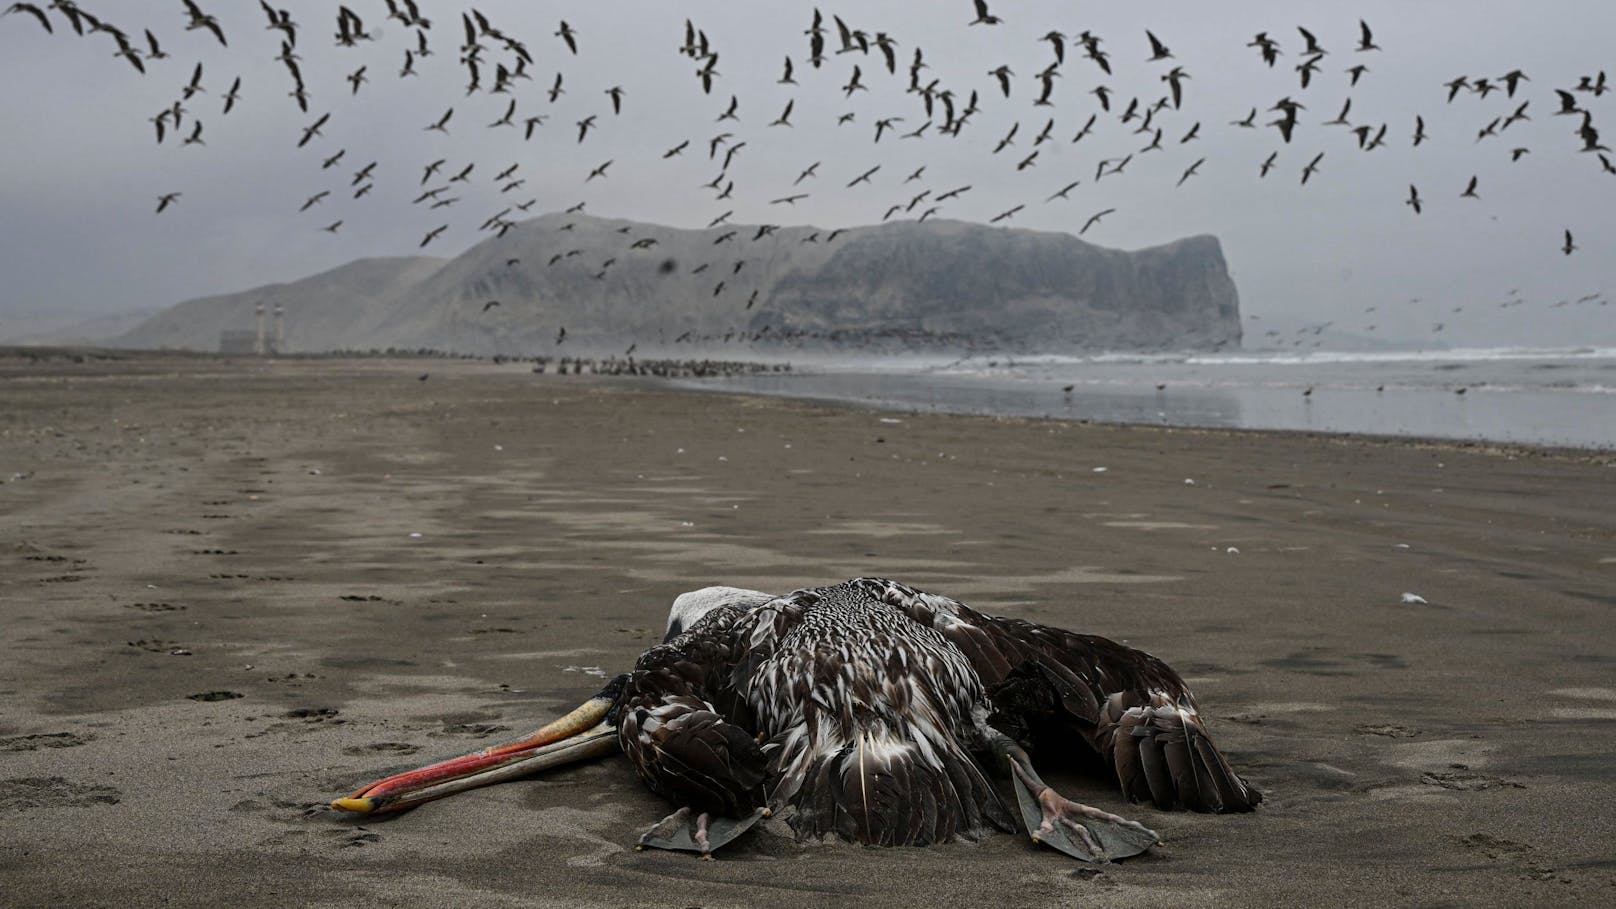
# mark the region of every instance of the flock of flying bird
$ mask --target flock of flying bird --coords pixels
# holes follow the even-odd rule
[[[824,126],[856,133],[864,125],[877,154],[891,142],[959,138],[989,105],[1035,112],[1024,133],[1021,113],[992,147],[987,164],[1029,172],[1055,143],[1078,144],[1101,130],[1137,135],[1137,149],[1099,160],[1090,174],[1061,182],[1040,204],[1067,203],[1078,186],[1122,177],[1137,160],[1191,146],[1202,138],[1203,120],[1183,124],[1192,75],[1158,34],[1145,29],[1137,51],[1159,83],[1136,95],[1113,86],[1112,48],[1096,33],[1050,31],[1039,40],[1045,46],[963,84],[946,83],[920,46],[909,47],[891,33],[866,30],[816,8],[808,16],[799,55],[784,56],[776,90],[797,91],[813,75],[850,108]],[[467,8],[452,31],[467,98],[422,122],[421,131],[449,136],[452,130],[511,130],[528,140],[592,144],[604,118],[622,117],[632,93],[621,85],[578,87],[568,80],[567,63],[593,50],[578,30],[561,19],[544,48],[519,39],[475,8]],[[772,118],[742,112],[744,87],[729,88],[719,66],[722,48],[688,18],[675,50],[694,65],[692,89],[715,106],[710,136],[681,138],[659,154],[662,159],[705,157],[715,214],[706,224],[716,246],[767,241],[781,225],[729,226],[737,208],[736,165],[768,131],[795,127],[796,95]],[[327,210],[345,193],[353,204],[377,189],[381,160],[353,161],[350,176],[334,180],[350,154],[324,134],[334,123],[329,97],[358,96],[377,77],[370,61],[347,71],[340,85],[310,86],[301,64],[312,26],[261,0],[265,31],[272,33],[287,82],[278,88],[252,86],[257,95],[284,95],[306,121],[296,129],[295,147],[319,149],[319,176],[326,184],[299,203],[298,211]],[[1297,27],[1299,47],[1265,30],[1246,44],[1257,61],[1279,72],[1289,52],[1296,89],[1227,123],[1228,129],[1271,130],[1275,150],[1251,167],[1256,179],[1268,178],[1288,146],[1312,137],[1305,98],[1343,56],[1349,89],[1371,75],[1370,64],[1382,50],[1370,26],[1361,20],[1352,46],[1333,50],[1307,27]],[[417,177],[401,178],[415,206],[426,213],[419,247],[428,248],[452,228],[440,213],[471,196],[471,186],[505,201],[478,228],[502,237],[539,205],[517,163],[493,168],[443,155],[421,163]],[[233,36],[195,0],[177,0],[173,20],[127,30],[71,0],[12,3],[4,14],[32,17],[45,32],[108,38],[137,75],[150,78],[169,57],[160,35],[166,27],[201,32],[226,49]],[[229,116],[243,101],[242,77],[234,76],[223,91],[197,61],[173,100],[149,117],[158,144],[206,146],[203,95],[215,90],[217,117]],[[1478,127],[1473,144],[1506,145],[1511,163],[1532,152],[1526,145],[1509,145],[1510,128],[1532,118],[1525,71],[1516,68],[1493,77],[1458,76],[1444,85],[1448,105],[1462,96],[1505,105]],[[878,160],[836,179],[842,190],[895,188],[899,195],[870,218],[929,220],[974,187],[933,184],[923,165],[897,181]],[[1547,115],[1572,119],[1567,151],[1584,154],[1606,175],[1616,171],[1589,104],[1611,90],[1601,71],[1554,90],[1556,105]],[[424,15],[416,0],[381,0],[387,22],[402,26],[396,80],[415,78],[425,59],[441,52],[445,26]],[[339,53],[383,40],[375,13],[337,5],[332,38]],[[1370,153],[1392,141],[1392,124],[1356,119],[1349,96],[1338,115],[1317,125],[1349,131],[1358,152]],[[822,160],[804,166],[782,190],[751,194],[748,200],[788,209],[815,192]],[[714,283],[712,295],[738,294],[750,311],[766,288],[736,281],[746,260],[744,252],[730,265],[715,260],[694,265],[693,272],[734,270]],[[598,99],[563,135],[545,127],[568,92]],[[886,99],[899,87],[909,109],[874,117],[852,105],[861,95]],[[657,237],[624,229],[622,255],[656,255]],[[618,156],[643,150],[621,147],[591,168],[581,183],[610,180]],[[1003,22],[983,0],[973,0],[974,16],[961,25],[989,29]],[[1304,187],[1322,172],[1326,152],[1316,151],[1298,173]],[[1056,133],[1056,116],[1081,103],[1076,134]],[[1414,216],[1423,213],[1432,199],[1411,183],[1404,203]],[[1416,148],[1431,140],[1423,116],[1415,116],[1406,141]],[[1083,216],[1077,234],[1086,234],[1118,209],[1110,206]],[[1209,159],[1200,155],[1177,173],[1175,187],[1199,176]],[[1012,204],[986,220],[993,225],[1010,222],[1036,199]],[[159,214],[181,205],[182,191],[158,194]],[[1061,85],[1088,82],[1087,99],[1067,100]],[[1480,178],[1472,175],[1456,197],[1481,199]],[[1573,232],[1566,228],[1556,245],[1568,257],[1578,249]],[[566,249],[549,258],[547,268],[565,265],[584,251]],[[621,256],[615,254],[589,272],[603,282]],[[833,242],[841,232],[812,233],[795,242]],[[347,212],[318,228],[336,234],[346,223]],[[542,79],[535,74],[541,60],[561,67]],[[583,212],[582,200],[563,212]],[[1029,74],[1037,89],[1022,87]]]

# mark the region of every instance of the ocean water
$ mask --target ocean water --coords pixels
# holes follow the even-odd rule
[[[1306,353],[1256,352],[1027,357],[985,356],[956,359],[835,359],[795,365],[793,373],[694,381],[684,385],[766,394],[852,401],[885,408],[1175,426],[1289,430],[1486,441],[1607,450],[1616,449],[1616,348],[1503,348],[1400,352],[1313,351]]]

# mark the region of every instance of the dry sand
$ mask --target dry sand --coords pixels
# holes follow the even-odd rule
[[[1597,457],[1294,435],[1180,431],[880,412],[802,402],[676,392],[619,381],[533,376],[524,367],[440,361],[267,361],[182,357],[33,361],[0,355],[0,904],[37,905],[803,906],[1609,905],[1616,902],[1616,467]],[[363,823],[311,808],[385,771],[486,745],[568,708],[657,639],[672,596],[712,582],[785,590],[862,574],[888,575],[996,611],[1115,637],[1162,656],[1193,683],[1224,752],[1268,797],[1252,816],[1195,816],[1126,805],[1107,784],[1050,773],[1070,796],[1144,820],[1167,838],[1152,855],[1095,870],[1009,834],[937,848],[889,850],[792,842],[775,827],[751,833],[716,861],[624,848],[668,809],[615,758],[434,803],[391,820]]]

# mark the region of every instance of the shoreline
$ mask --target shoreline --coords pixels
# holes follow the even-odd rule
[[[1201,433],[1259,440],[1270,437],[1295,438],[1397,447],[1404,446],[1429,450],[1453,450],[1514,457],[1541,457],[1616,467],[1616,449],[1427,436],[1280,428],[1205,426],[1104,420],[1044,414],[999,414],[962,410],[924,409],[910,402],[839,397],[831,395],[796,394],[731,387],[705,386],[697,380],[673,379],[653,386],[682,392],[805,401],[831,407],[844,407],[875,412],[970,417],[994,420],[1023,420],[1179,433]],[[807,371],[797,371],[797,375],[808,375]]]
[[[1602,904],[1616,891],[1605,806],[1616,796],[1607,757],[1616,749],[1615,524],[1604,463],[1288,433],[1225,432],[879,411],[847,405],[661,388],[643,380],[567,379],[471,361],[200,362],[158,357],[140,362],[72,362],[33,372],[0,358],[0,681],[0,887],[11,905],[243,905],[861,905],[1337,906]],[[637,834],[670,810],[613,758],[432,803],[392,819],[340,819],[320,806],[379,774],[515,737],[578,702],[660,637],[668,605],[679,592],[718,582],[779,592],[860,575],[887,575],[989,611],[1111,637],[1161,656],[1193,686],[1220,749],[1266,796],[1254,815],[1202,817],[1123,803],[1112,785],[1035,754],[1050,782],[1074,799],[1145,822],[1167,838],[1151,855],[1095,869],[1006,834],[938,847],[886,850],[797,841],[769,822],[710,862],[630,848]]]
[[[1447,439],[1608,452],[1616,449],[1616,395],[1602,389],[1548,386],[1509,387],[1472,372],[1465,381],[1451,381],[1444,366],[1434,373],[1420,368],[1380,387],[1339,371],[1314,376],[1266,367],[1191,366],[1150,363],[1112,363],[1008,368],[990,372],[958,373],[845,368],[831,369],[796,368],[788,375],[733,376],[700,386],[930,412],[1051,418],[1116,424],[1250,430],[1277,430],[1400,438]],[[1580,381],[1604,381],[1603,371],[1616,368],[1616,359],[1583,368]],[[1475,371],[1499,368],[1476,363]]]
[[[1294,435],[1306,438],[1354,440],[1389,445],[1409,445],[1430,449],[1475,450],[1511,456],[1552,457],[1607,465],[1616,464],[1616,444],[1605,446],[1412,434],[1284,427],[1232,426],[1079,417],[1042,412],[998,413],[963,407],[925,407],[912,401],[852,397],[833,393],[802,393],[718,384],[730,379],[742,382],[761,376],[792,381],[832,375],[880,376],[885,373],[843,369],[829,370],[788,360],[708,359],[648,359],[634,372],[621,367],[637,363],[633,358],[587,358],[610,367],[604,371],[553,373],[573,381],[623,381],[634,385],[703,394],[732,395],[807,401],[821,404],[916,415],[941,414],[989,418],[1044,420],[1073,424],[1247,435],[1257,437]],[[176,359],[186,362],[215,362],[221,364],[320,363],[459,362],[498,367],[531,363],[539,376],[552,372],[547,365],[573,358],[544,356],[487,356],[431,351],[352,352],[262,355],[173,350],[154,350],[83,347],[37,347],[0,345],[0,381],[4,378],[10,361],[139,363]],[[692,375],[688,366],[700,363],[729,370],[719,375]],[[672,366],[686,367],[676,374]]]

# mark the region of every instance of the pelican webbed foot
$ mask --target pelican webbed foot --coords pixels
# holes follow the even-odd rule
[[[689,807],[682,807],[653,826],[641,835],[636,845],[637,849],[652,848],[699,853],[703,859],[712,859],[712,853],[736,839],[768,814],[768,809],[760,807],[742,818],[733,818],[696,811]]]
[[[1024,823],[1031,839],[1083,861],[1101,863],[1130,857],[1144,852],[1162,840],[1156,832],[1135,821],[1066,799],[1042,781],[1032,768],[1030,759],[1021,747],[1012,745],[1003,750],[1010,766],[1013,786]]]

